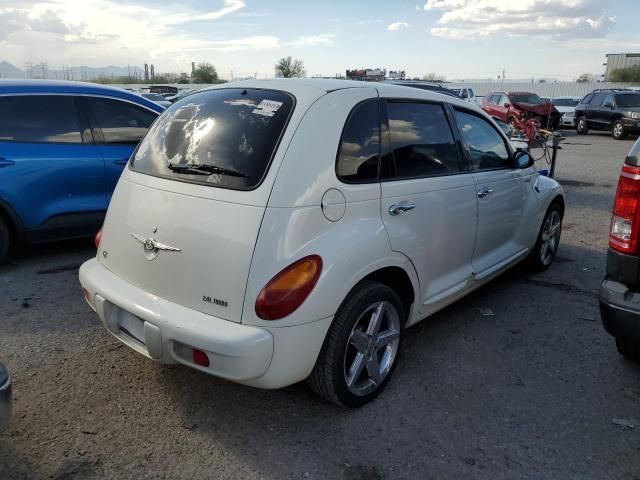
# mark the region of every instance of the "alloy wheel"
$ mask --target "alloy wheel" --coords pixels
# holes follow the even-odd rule
[[[614,126],[613,133],[616,138],[618,138],[622,136],[623,134],[623,125],[620,123],[616,123]]]
[[[545,267],[551,263],[556,253],[559,244],[559,240],[561,232],[561,217],[558,211],[553,210],[547,218],[544,225],[541,239],[542,241],[540,252],[540,260]]]
[[[344,358],[344,376],[347,387],[350,392],[358,396],[364,396],[374,391],[382,384],[389,373],[397,356],[400,340],[400,317],[398,311],[392,303],[387,301],[379,301],[367,307],[357,320],[350,334]]]

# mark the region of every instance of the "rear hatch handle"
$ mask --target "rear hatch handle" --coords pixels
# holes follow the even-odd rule
[[[10,160],[8,160],[2,157],[0,157],[0,168],[2,168],[15,165],[15,162]]]

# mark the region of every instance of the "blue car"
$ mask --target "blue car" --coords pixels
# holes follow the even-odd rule
[[[34,243],[94,235],[102,223],[111,196],[122,170],[136,146],[159,114],[163,111],[163,107],[138,95],[120,89],[85,83],[62,81],[4,81],[0,82],[0,264],[7,259],[12,247],[20,243]]]

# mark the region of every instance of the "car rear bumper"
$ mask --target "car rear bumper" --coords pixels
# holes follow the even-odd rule
[[[0,386],[0,432],[2,432],[8,425],[10,419],[12,406],[12,385],[11,378],[7,373],[6,379]],[[0,370],[5,368],[0,363]],[[5,375],[0,375],[2,378]]]
[[[208,315],[162,299],[135,286],[111,272],[94,258],[83,264],[79,274],[81,286],[88,291],[88,302],[98,315],[106,329],[120,341],[148,358],[165,363],[181,363],[210,374],[241,383],[263,388],[279,388],[303,380],[311,372],[332,318],[289,327],[263,328],[244,325]],[[209,367],[199,365],[194,362],[192,353],[194,348],[205,352],[209,360]]]
[[[600,291],[599,300],[601,317],[605,330],[616,338],[620,338],[629,341],[640,342],[640,294],[631,291],[623,284],[609,279],[605,279],[602,284]]]

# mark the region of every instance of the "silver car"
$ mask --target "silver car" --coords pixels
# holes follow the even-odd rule
[[[11,378],[8,370],[0,363],[0,432],[2,432],[8,425],[11,412],[12,399],[11,384]]]

